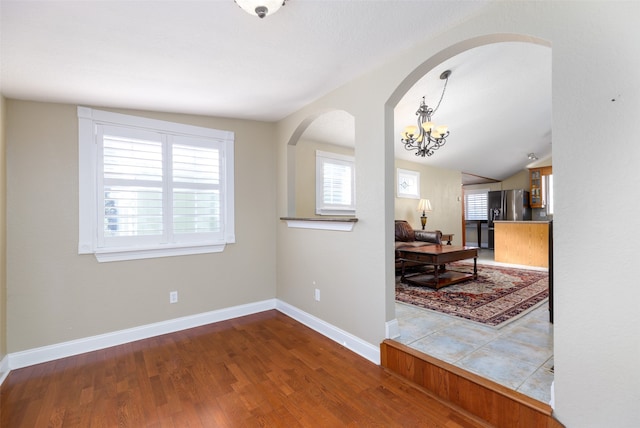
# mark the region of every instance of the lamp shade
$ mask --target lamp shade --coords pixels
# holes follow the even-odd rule
[[[270,15],[274,13],[284,4],[284,0],[234,0],[238,5],[249,14],[262,18],[267,15]]]
[[[411,137],[418,134],[418,130],[417,126],[412,125],[408,125],[410,126],[405,127],[404,132],[405,135]]]
[[[432,211],[432,208],[429,200],[427,199],[422,199],[419,201],[418,210],[419,211],[424,212],[428,212]]]

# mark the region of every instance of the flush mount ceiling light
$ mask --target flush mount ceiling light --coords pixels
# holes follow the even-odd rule
[[[536,153],[529,153],[528,155],[528,159],[531,160],[538,160],[538,157],[534,154]]]
[[[401,134],[402,138],[401,141],[407,150],[416,150],[415,155],[424,157],[433,155],[434,151],[438,149],[444,145],[449,134],[448,127],[443,125],[437,126],[432,122],[432,117],[440,105],[444,96],[449,77],[451,74],[451,70],[446,70],[440,75],[440,79],[445,81],[442,93],[439,101],[434,110],[426,105],[425,98],[423,96],[419,109],[415,112],[418,117],[417,122],[417,126],[407,126]]]
[[[270,15],[276,12],[279,8],[285,4],[287,0],[234,0],[236,4],[248,13],[263,18],[268,14]]]

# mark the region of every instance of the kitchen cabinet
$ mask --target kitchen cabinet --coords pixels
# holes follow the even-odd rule
[[[547,221],[495,221],[495,248],[494,257],[496,262],[538,267],[549,268],[549,255],[550,247],[549,243],[550,231],[550,223]]]
[[[548,176],[552,174],[552,166],[545,166],[547,167],[533,168],[529,169],[530,189],[530,204],[531,208],[545,208],[547,201],[547,194],[546,181]]]

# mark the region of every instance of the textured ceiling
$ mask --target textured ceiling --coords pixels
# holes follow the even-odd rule
[[[399,52],[456,24],[481,7],[486,2],[291,0],[275,14],[262,19],[247,14],[231,0],[162,1],[13,1],[1,0],[2,91],[7,97],[144,109],[271,121],[280,119],[354,78],[387,61]],[[438,16],[426,26],[420,16]]]

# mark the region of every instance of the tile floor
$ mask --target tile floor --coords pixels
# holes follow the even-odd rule
[[[551,384],[553,380],[553,325],[549,321],[548,303],[543,305],[514,321],[500,328],[491,327],[401,303],[396,303],[396,314],[400,329],[400,336],[396,340],[430,355],[506,386],[545,403],[549,403],[551,398]],[[493,261],[493,253],[488,250],[480,250],[479,264],[502,265]]]

